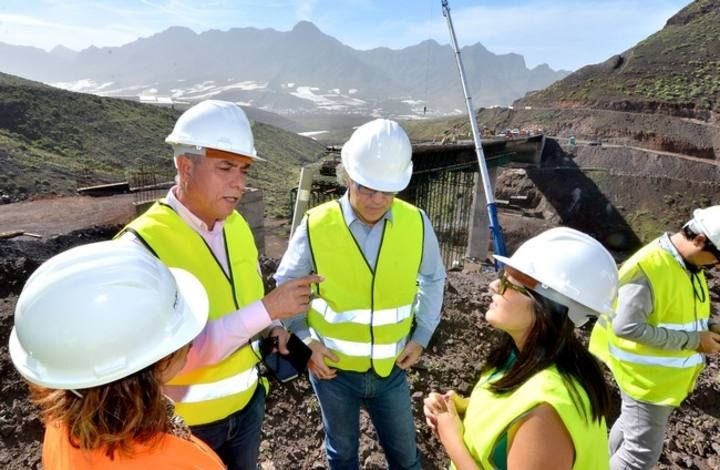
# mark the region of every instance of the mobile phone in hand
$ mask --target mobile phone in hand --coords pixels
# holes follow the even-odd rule
[[[286,357],[276,351],[267,355],[263,360],[268,369],[280,382],[285,383],[291,381],[299,376],[300,373]]]
[[[261,346],[261,350],[263,355],[263,361],[268,369],[280,382],[285,383],[290,381],[296,378],[306,370],[308,361],[312,353],[309,347],[295,335],[291,334],[286,345],[290,354],[284,355],[279,353],[277,349],[277,337],[266,338]]]

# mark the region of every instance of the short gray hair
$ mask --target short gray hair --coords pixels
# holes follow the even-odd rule
[[[199,147],[183,146],[174,146],[174,163],[176,170],[179,170],[178,161],[179,157],[186,157],[192,161],[193,165],[199,164],[202,159],[205,158],[204,153],[204,149]],[[179,171],[177,171],[174,179],[176,184],[180,184],[180,176]]]
[[[171,147],[173,147],[174,157],[190,154],[195,155],[205,156],[205,148],[200,146],[179,144],[176,144]]]

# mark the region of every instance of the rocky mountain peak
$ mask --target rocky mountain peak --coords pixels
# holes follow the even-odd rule
[[[326,36],[313,22],[303,20],[299,22],[295,25],[291,31],[292,34],[302,37],[306,37],[321,36],[325,37]]]
[[[717,79],[720,74],[720,7],[720,0],[696,0],[670,19],[664,28],[640,42],[632,48],[613,56],[601,63],[584,67],[539,93],[522,100],[518,104],[554,107],[578,107],[668,114],[705,120],[713,119],[713,114],[720,113],[720,90]]]
[[[715,11],[716,13],[720,8],[720,0],[697,0],[684,8],[679,12],[667,21],[666,26],[677,26],[686,25]]]

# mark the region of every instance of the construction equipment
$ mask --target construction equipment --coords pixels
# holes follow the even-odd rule
[[[466,80],[463,64],[450,13],[450,9],[447,0],[442,0],[442,4],[443,14],[447,20],[452,46],[455,53],[455,57],[459,72],[474,141],[475,145],[475,150],[482,179],[486,201],[490,228],[493,238],[495,255],[506,256],[506,249],[501,227],[498,220],[496,206],[494,198],[494,190],[491,183],[482,147],[481,140],[471,96]],[[500,263],[496,262],[496,269],[500,269]]]

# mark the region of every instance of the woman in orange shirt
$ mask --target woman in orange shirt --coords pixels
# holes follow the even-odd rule
[[[44,470],[151,469],[225,469],[218,456],[202,442],[192,436],[184,422],[174,414],[174,404],[162,392],[162,386],[184,366],[192,340],[207,322],[208,300],[201,283],[186,271],[167,268],[140,246],[119,240],[81,246],[55,256],[42,265],[28,280],[18,300],[9,346],[12,359],[17,369],[30,383],[32,399],[41,409],[46,426],[42,458]]]

